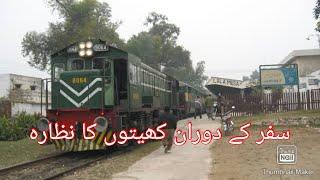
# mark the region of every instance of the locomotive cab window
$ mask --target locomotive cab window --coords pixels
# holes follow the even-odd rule
[[[105,76],[110,76],[111,74],[111,63],[107,60],[103,58],[96,58],[92,60],[92,69],[103,69],[103,65],[104,66],[105,72]]]
[[[75,59],[71,61],[70,69],[73,70],[83,70],[84,68],[84,60],[80,59]]]
[[[54,67],[54,72],[53,70],[54,76],[53,74],[54,79],[60,79],[60,75],[64,70],[64,64],[55,64]]]
[[[100,58],[96,58],[92,60],[92,69],[103,69],[104,59]]]

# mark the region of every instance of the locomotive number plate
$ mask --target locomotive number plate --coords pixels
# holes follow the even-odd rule
[[[72,78],[72,83],[75,84],[80,84],[87,83],[87,78],[85,77],[74,77],[76,78]]]

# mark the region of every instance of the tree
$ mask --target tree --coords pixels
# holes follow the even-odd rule
[[[149,27],[148,33],[152,36],[159,40],[160,40],[159,46],[158,52],[159,50],[160,55],[157,59],[158,61],[157,63],[164,66],[168,66],[170,62],[171,56],[170,52],[171,53],[175,53],[173,49],[176,45],[176,41],[180,33],[180,29],[174,24],[168,22],[168,20],[167,16],[153,12],[148,15],[144,24],[145,26]]]
[[[148,27],[148,30],[141,32],[137,35],[132,36],[127,43],[127,48],[128,52],[132,53],[140,57],[143,62],[159,70],[160,70],[161,65],[164,66],[163,72],[180,80],[192,84],[192,85],[202,87],[204,82],[207,78],[204,74],[204,68],[205,70],[204,62],[199,62],[194,69],[192,65],[192,61],[190,57],[191,53],[181,45],[177,45],[177,40],[179,36],[180,32],[180,28],[174,24],[170,23],[167,16],[153,12],[147,16],[144,25]]]
[[[81,1],[73,0],[49,0],[47,2],[53,11],[57,11],[62,20],[60,22],[50,23],[47,32],[37,32],[35,31],[27,32],[22,41],[22,53],[24,57],[29,57],[28,64],[40,70],[44,70],[49,69],[50,61],[50,55],[55,52],[71,44],[80,40],[86,40],[92,38],[106,40],[108,43],[113,44],[119,47],[124,47],[124,41],[121,39],[116,31],[120,24],[120,23],[111,22],[111,7],[105,2],[101,3],[96,0],[85,0]]]
[[[208,77],[204,75],[205,69],[205,61],[201,61],[197,63],[195,70],[194,76],[192,80],[192,84],[198,87],[203,87],[204,82],[208,79]]]
[[[250,76],[250,79],[253,80],[259,80],[260,78],[260,74],[258,70],[254,70]]]
[[[319,19],[320,11],[320,0],[317,0],[316,2],[316,6],[314,7],[313,14],[315,19],[318,20]],[[316,30],[320,32],[320,22],[318,22],[317,25]]]
[[[242,81],[247,81],[251,79],[247,76],[243,76],[242,79]]]
[[[251,81],[258,81],[260,78],[260,74],[258,70],[254,70],[251,74],[250,77],[246,76],[243,76],[242,79],[244,81],[250,80]]]
[[[159,65],[160,59],[160,39],[146,32],[141,32],[137,35],[135,35],[131,37],[128,41],[126,46],[128,51],[133,54],[141,58],[143,62],[156,69],[160,69],[160,63]]]
[[[151,12],[146,19],[145,23],[143,23],[147,26],[151,26],[149,30],[149,33],[155,36],[160,36],[163,44],[170,45],[168,44],[175,45],[176,43],[176,41],[180,33],[180,28],[178,27],[174,24],[168,22],[168,20],[167,16],[160,14],[159,14],[155,12]]]

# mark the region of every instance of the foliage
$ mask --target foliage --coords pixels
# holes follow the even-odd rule
[[[141,32],[137,35],[135,35],[130,38],[127,43],[127,50],[132,53],[140,57],[143,61],[145,63],[159,70],[164,65],[163,72],[176,78],[180,80],[191,84],[198,87],[203,87],[204,82],[207,78],[204,74],[205,67],[204,65],[204,61],[199,62],[195,68],[192,65],[192,61],[190,57],[190,52],[182,46],[177,44],[177,40],[179,36],[180,32],[180,28],[174,24],[169,23],[167,16],[153,12],[148,15],[144,24],[149,30]]]
[[[0,117],[0,140],[18,140],[26,137],[28,133],[31,128],[36,126],[36,121],[40,118],[36,115],[30,115],[23,112],[12,118]]]
[[[260,74],[258,70],[254,70],[254,72],[253,70],[251,74],[248,78],[248,76],[243,76],[242,79],[244,81],[249,81],[247,80],[254,81],[258,81],[260,78]]]
[[[50,62],[50,55],[68,45],[80,40],[85,40],[89,38],[102,39],[119,47],[124,47],[124,41],[120,39],[118,34],[116,31],[120,23],[111,22],[111,7],[105,2],[100,3],[96,0],[85,0],[81,1],[73,0],[48,0],[47,2],[53,11],[57,11],[61,19],[61,21],[53,23],[54,22],[49,23],[49,29],[45,32],[37,32],[35,31],[27,32],[24,37],[22,43],[22,53],[24,57],[30,57],[28,62],[31,66],[41,70],[45,70],[49,68]]]
[[[251,79],[247,76],[243,76],[242,79],[242,81],[247,81]]]
[[[142,59],[144,63],[156,69],[160,69],[159,63],[160,61],[159,56],[160,58],[160,38],[153,36],[146,32],[141,32],[137,35],[135,35],[130,38],[127,43],[127,48],[130,53],[134,54]]]
[[[320,12],[320,0],[317,0],[316,3],[316,5],[313,10],[313,14],[315,19],[317,20],[319,18]],[[316,30],[320,32],[320,21],[319,23],[318,21]]]
[[[28,63],[33,67],[42,70],[48,70],[50,63],[50,55],[55,52],[75,42],[92,38],[105,40],[109,43],[125,49],[129,52],[136,55],[141,58],[143,62],[159,70],[164,67],[163,71],[171,73],[171,75],[196,86],[202,87],[206,78],[204,75],[204,62],[199,62],[195,68],[192,65],[192,61],[190,57],[190,52],[182,46],[177,44],[177,40],[180,34],[180,29],[177,25],[170,23],[167,16],[153,12],[148,15],[144,24],[149,29],[131,37],[125,44],[116,31],[120,24],[111,21],[111,8],[107,3],[94,0],[47,0],[47,3],[51,9],[59,14],[61,21],[49,23],[49,29],[45,32],[40,32],[32,31],[25,34],[22,43],[22,53],[24,57],[29,57]]]
[[[197,63],[195,70],[194,77],[192,77],[192,79],[191,83],[196,86],[198,87],[202,87],[204,82],[206,81],[208,77],[204,75],[205,67],[205,61],[201,61]]]

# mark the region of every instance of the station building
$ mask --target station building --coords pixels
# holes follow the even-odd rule
[[[300,91],[303,91],[315,89],[319,89],[320,87],[320,49],[308,49],[304,50],[294,50],[279,63],[287,65],[292,64],[297,64],[298,66],[299,80],[299,85]],[[294,87],[286,87],[287,92],[288,91],[295,91],[298,90]]]
[[[216,95],[219,93],[224,94],[246,94],[251,92],[252,91],[252,87],[256,86],[256,82],[250,81],[244,81],[233,79],[224,78],[220,77],[211,77],[207,82],[205,86],[211,92]]]

